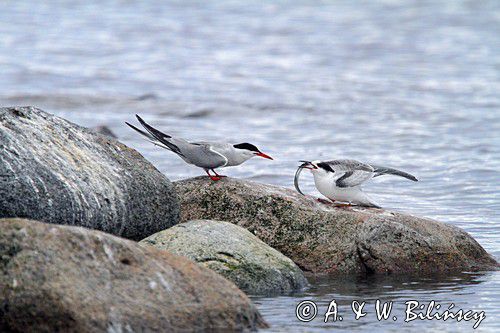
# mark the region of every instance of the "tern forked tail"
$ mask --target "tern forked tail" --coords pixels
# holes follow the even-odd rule
[[[172,137],[156,129],[145,122],[140,116],[136,115],[136,117],[141,124],[148,132],[145,132],[141,130],[127,122],[125,123],[130,127],[141,134],[147,138],[152,142],[161,146],[181,156],[184,156],[180,150],[178,146],[169,141]]]

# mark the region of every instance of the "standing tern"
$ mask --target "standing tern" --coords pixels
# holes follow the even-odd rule
[[[361,185],[372,178],[384,175],[394,175],[406,178],[413,181],[418,181],[413,175],[396,169],[368,164],[348,159],[340,159],[338,160],[322,161],[318,160],[312,161],[305,161],[299,166],[295,175],[294,183],[295,187],[299,193],[303,194],[298,185],[299,178],[300,174],[303,169],[309,169],[313,175],[315,184],[317,190],[332,202],[321,199],[318,200],[325,203],[333,203],[337,201],[347,203],[348,206],[352,204],[369,207],[382,208],[373,202],[361,189]]]
[[[232,144],[228,143],[208,142],[189,142],[180,138],[175,138],[160,131],[149,125],[140,117],[136,115],[137,119],[146,131],[144,131],[127,122],[125,123],[130,127],[144,136],[152,143],[175,153],[179,156],[187,163],[203,168],[212,181],[217,181],[226,176],[218,175],[215,169],[219,168],[239,165],[253,157],[258,156],[272,160],[271,157],[261,152],[255,145],[248,143]],[[209,170],[213,171],[214,176],[209,173]]]

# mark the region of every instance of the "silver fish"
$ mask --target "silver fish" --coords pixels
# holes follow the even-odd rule
[[[303,163],[305,164],[300,165],[297,170],[294,177],[294,186],[297,191],[301,194],[305,196],[305,194],[300,190],[299,185],[299,178],[302,171],[303,170],[306,163]]]

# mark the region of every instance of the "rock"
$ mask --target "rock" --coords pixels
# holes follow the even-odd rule
[[[275,294],[284,293],[303,288],[308,284],[302,271],[288,258],[279,252],[268,246],[247,230],[236,225],[227,222],[206,220],[193,220],[170,228],[150,236],[140,242],[179,255],[184,256],[219,273],[236,284],[241,289],[250,294]]]
[[[32,107],[0,108],[0,217],[24,217],[51,223],[57,223],[82,226],[105,231],[117,235],[138,240],[178,223],[179,217],[179,206],[178,199],[169,180],[136,151],[111,138],[96,134],[91,130],[81,127]]]
[[[0,219],[0,332],[194,332],[243,331],[267,326],[253,304],[235,285],[222,277],[181,257],[98,231],[77,227],[54,225],[21,219]]]
[[[155,100],[159,98],[158,97],[155,93],[145,93],[147,94],[143,94],[135,98],[134,99],[134,100],[139,101],[151,100]]]
[[[100,125],[92,128],[90,129],[97,133],[113,138],[117,138],[117,137],[112,131],[110,128],[104,125]]]
[[[379,209],[354,207],[344,208],[337,208],[318,203],[311,197],[305,197],[292,190],[248,181],[226,178],[214,183],[204,176],[180,181],[173,183],[181,201],[181,221],[203,218],[228,221],[239,225],[249,230],[266,243],[290,258],[304,271],[315,273],[428,273],[467,270],[497,269],[499,265],[469,234],[454,226],[427,219]]]

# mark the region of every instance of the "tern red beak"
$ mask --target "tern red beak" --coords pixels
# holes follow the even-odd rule
[[[268,159],[273,160],[273,158],[261,152],[255,153],[256,156],[258,156]]]

